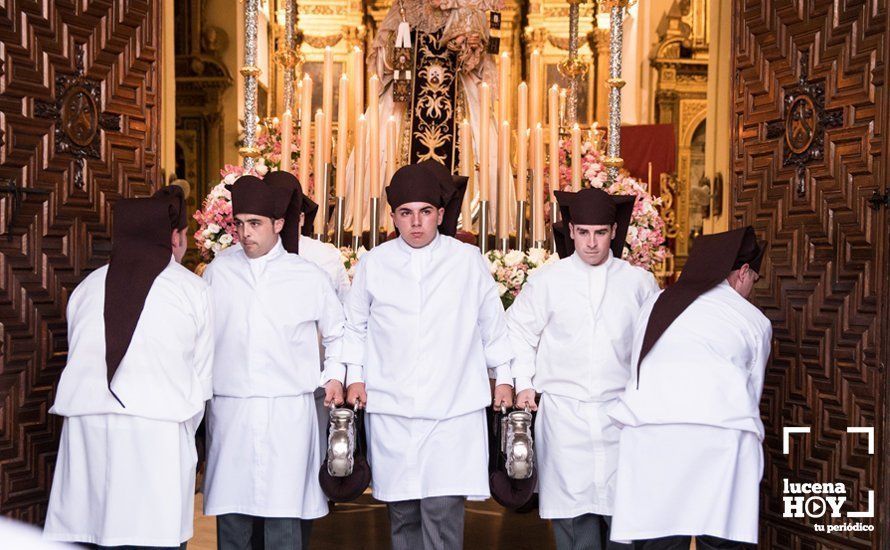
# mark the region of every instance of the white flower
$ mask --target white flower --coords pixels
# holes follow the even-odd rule
[[[511,267],[515,266],[519,264],[524,260],[525,254],[520,250],[510,250],[504,257],[504,265]]]
[[[202,235],[204,239],[209,239],[213,237],[213,233],[207,228],[206,228],[202,231]]]
[[[492,275],[496,273],[499,268],[498,262],[494,261],[488,257],[486,256],[485,258],[488,264],[489,270]]]
[[[210,250],[214,244],[213,241],[208,239],[209,240],[205,240],[203,244],[205,249],[206,249]]]
[[[266,175],[269,170],[268,166],[266,166],[262,160],[261,158],[260,162],[257,163],[254,168],[257,174],[261,177]]]
[[[218,242],[224,247],[227,247],[232,244],[233,240],[233,238],[230,234],[226,233],[220,237]]]
[[[227,184],[230,185],[234,184],[238,177],[235,173],[230,173],[225,176],[223,180],[223,184]],[[213,190],[216,191],[221,186],[218,186]]]
[[[628,228],[627,233],[627,238],[631,239],[632,240],[636,239],[638,235],[638,228],[634,225],[631,224]]]
[[[221,231],[221,227],[215,223],[211,223],[207,225],[206,231],[209,231],[211,235],[212,235],[217,233]],[[210,236],[210,235],[206,235],[206,236]]]
[[[530,248],[527,255],[528,261],[532,264],[536,266],[540,265],[546,260],[547,256],[547,251],[542,248]]]
[[[497,285],[499,296],[503,296],[508,290],[508,288],[502,283],[498,282]]]

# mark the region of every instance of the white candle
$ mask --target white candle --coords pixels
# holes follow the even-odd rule
[[[472,196],[470,192],[473,174],[472,153],[472,136],[468,120],[466,118],[461,121],[459,128],[460,150],[460,174],[469,178],[466,191],[463,199],[461,211],[461,226],[464,231],[468,232],[472,232],[472,215],[470,205]]]
[[[484,201],[488,201],[490,192],[489,185],[490,174],[489,167],[490,156],[489,131],[491,102],[490,89],[487,83],[483,82],[480,87],[481,91],[481,107],[480,128],[479,133],[480,137],[479,152],[479,173],[480,199]]]
[[[336,168],[336,178],[335,193],[337,197],[345,197],[346,191],[346,175],[349,152],[348,142],[349,120],[348,114],[349,106],[348,96],[349,82],[348,78],[345,74],[341,76],[339,87],[338,110],[338,134]]]
[[[571,131],[572,145],[571,167],[572,171],[572,191],[577,193],[581,188],[581,131],[579,126],[576,122],[573,126]]]
[[[509,213],[514,210],[510,202],[509,186],[513,183],[510,180],[510,149],[511,127],[509,121],[504,120],[501,125],[499,137],[500,146],[499,151],[498,190],[497,207],[498,217],[497,234],[499,238],[507,238],[509,235]]]
[[[552,193],[559,188],[559,91],[558,86],[554,85],[549,89],[549,151],[550,155],[549,164],[549,182],[551,204],[556,196]]]
[[[532,194],[532,199],[534,215],[533,218],[532,230],[533,241],[539,242],[544,240],[544,197],[545,193],[544,188],[544,148],[543,127],[539,122],[535,127],[533,135],[533,142],[535,163]]]
[[[499,95],[499,121],[510,121],[510,94],[512,90],[511,79],[510,54],[504,51],[500,56]]]
[[[315,172],[314,176],[315,188],[315,202],[319,204],[319,208],[326,208],[327,204],[327,197],[324,193],[324,177],[325,167],[324,156],[319,147],[323,143],[325,127],[325,117],[322,110],[317,110],[315,117]],[[315,230],[317,234],[326,230],[321,226],[322,216],[316,216]]]
[[[302,83],[301,110],[301,129],[300,127],[301,145],[299,171],[299,180],[303,186],[307,186],[309,181],[310,169],[310,155],[309,157],[311,135],[312,109],[312,94],[313,82],[310,76],[306,75],[303,79]],[[319,185],[318,178],[316,180],[316,189]]]
[[[331,163],[332,123],[333,103],[333,54],[330,46],[326,46],[324,54],[323,79],[323,101],[322,110],[327,115],[325,118],[325,126],[322,149],[325,163]]]
[[[364,57],[362,49],[357,46],[353,50],[352,54],[353,76],[352,81],[355,88],[354,95],[354,118],[364,113]]]
[[[399,148],[398,139],[398,122],[394,115],[389,115],[387,122],[387,172],[385,181],[385,185],[389,185],[395,172],[398,168],[398,152]],[[385,226],[387,234],[394,228],[391,216],[385,215]],[[384,207],[385,212],[389,211],[389,207],[387,203]]]
[[[292,163],[292,144],[293,122],[293,116],[289,108],[283,114],[280,122],[281,144],[281,155],[280,170],[290,172]]]
[[[357,118],[355,136],[356,142],[355,155],[354,186],[352,199],[353,201],[353,223],[352,227],[354,236],[361,236],[363,225],[363,216],[365,203],[364,190],[364,185],[365,173],[363,160],[365,156],[365,152],[367,139],[366,132],[366,120],[364,115],[361,115]]]
[[[380,197],[381,193],[380,184],[380,145],[379,112],[378,100],[379,94],[379,79],[376,74],[369,79],[368,98],[369,107],[368,108],[368,142],[370,161],[369,165],[370,175],[370,179],[369,184],[371,197]]]
[[[530,70],[529,74],[530,80],[530,127],[535,128],[538,123],[543,123],[541,116],[541,101],[542,103],[541,93],[543,86],[541,79],[541,59],[539,50],[534,49],[530,57]]]
[[[522,201],[526,201],[528,196],[527,184],[528,154],[528,89],[527,83],[523,82],[518,86],[517,141],[517,200]]]

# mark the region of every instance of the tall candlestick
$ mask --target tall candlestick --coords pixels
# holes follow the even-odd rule
[[[483,82],[480,87],[481,91],[481,104],[479,158],[478,160],[479,170],[480,200],[486,201],[489,200],[490,191],[489,186],[490,175],[489,171],[490,151],[489,147],[490,117],[491,104],[490,89],[487,83]]]
[[[345,74],[341,76],[339,87],[338,110],[338,133],[336,167],[336,178],[335,193],[337,197],[345,197],[346,193],[346,176],[349,152],[348,142],[349,120],[348,112],[349,108],[348,92],[349,88],[349,79]],[[358,158],[356,158],[356,163],[358,163]]]
[[[504,52],[500,55],[499,94],[499,121],[508,121],[510,118],[510,95],[512,91],[510,57],[509,53]]]
[[[368,114],[369,118],[368,123],[368,144],[370,156],[369,171],[370,169],[370,196],[379,198],[381,194],[380,183],[380,145],[379,122],[379,109],[378,105],[379,89],[379,77],[375,74],[369,79],[368,96]]]
[[[535,163],[532,194],[533,214],[533,224],[532,236],[533,242],[538,243],[544,241],[544,197],[545,193],[544,188],[544,148],[543,127],[539,122],[535,127],[533,135],[533,142]]]
[[[528,85],[523,81],[518,87],[517,140],[517,200],[522,201],[528,201],[527,183],[528,149]]]
[[[366,120],[364,115],[360,115],[357,120],[356,124],[355,139],[356,143],[355,152],[354,174],[353,203],[353,219],[352,223],[353,231],[353,237],[357,236],[361,236],[363,225],[363,216],[365,205],[364,186],[365,172],[363,160],[365,156],[367,138],[366,133]]]
[[[331,163],[332,126],[333,100],[333,54],[330,46],[326,46],[324,54],[323,77],[323,100],[322,111],[326,113],[325,122],[325,129],[323,139],[323,147],[324,163]],[[342,121],[337,122],[342,124]]]
[[[324,188],[325,166],[324,156],[320,149],[320,144],[323,144],[325,124],[325,117],[322,110],[317,110],[315,117],[315,170],[314,174],[315,196],[316,203],[319,204],[319,208],[326,208],[328,203],[327,198],[324,194]],[[325,231],[325,228],[320,225],[325,216],[317,215],[316,220],[315,234],[319,234]]]
[[[535,128],[537,124],[543,123],[541,115],[541,104],[542,100],[541,95],[542,86],[541,77],[541,59],[539,50],[534,49],[530,57],[530,70],[529,74],[530,84],[530,119],[529,121],[531,128]]]
[[[471,186],[470,184],[473,177],[472,150],[472,136],[469,123],[467,119],[463,119],[460,124],[459,130],[460,164],[460,174],[469,178],[466,192],[463,201],[461,211],[461,226],[464,231],[468,232],[472,232],[472,221],[471,204],[472,196],[470,192]]]
[[[509,121],[504,120],[501,124],[499,138],[499,155],[497,213],[497,235],[501,240],[509,237],[509,215],[513,212],[514,208],[510,201],[510,197],[509,188],[512,183],[510,180],[510,167],[511,163],[510,154],[510,149],[511,127]]]
[[[300,147],[299,178],[301,185],[308,186],[310,171],[310,155],[309,157],[311,134],[312,110],[312,94],[313,82],[311,76],[307,75],[302,79],[301,85],[300,133],[301,141]],[[320,175],[316,175],[316,190],[320,185]]]
[[[566,117],[567,95],[567,89],[561,88],[559,94],[559,119],[561,127],[566,125]]]
[[[579,126],[576,122],[573,126],[571,131],[572,145],[571,167],[572,171],[572,191],[577,193],[581,188],[581,131]]]
[[[281,138],[281,155],[280,170],[290,172],[292,163],[292,144],[293,122],[293,116],[290,109],[286,109],[281,118],[280,124]]]
[[[353,76],[352,81],[355,88],[354,93],[354,118],[364,113],[364,57],[362,49],[357,46],[353,50],[352,54]]]
[[[551,204],[556,196],[552,193],[559,188],[559,91],[558,86],[554,85],[549,89],[549,152],[550,156],[549,163],[549,183]]]

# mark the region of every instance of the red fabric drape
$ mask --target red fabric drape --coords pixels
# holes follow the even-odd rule
[[[652,162],[652,192],[656,197],[660,193],[659,184],[661,173],[675,173],[677,156],[675,130],[673,124],[654,124],[648,125],[621,126],[621,156],[624,161],[624,167],[633,177],[644,181],[648,180],[648,164]]]

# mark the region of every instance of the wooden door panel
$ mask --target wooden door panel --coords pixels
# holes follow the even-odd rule
[[[86,274],[107,262],[110,251],[110,206],[119,197],[149,194],[157,181],[159,58],[160,1],[44,1],[8,0],[0,6],[0,186],[12,184],[26,190],[16,202],[10,193],[0,194],[0,343],[0,513],[39,524],[44,517],[62,422],[48,412],[67,351],[65,312],[68,295]]]

